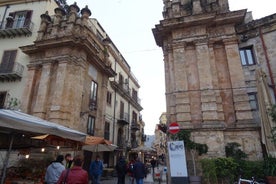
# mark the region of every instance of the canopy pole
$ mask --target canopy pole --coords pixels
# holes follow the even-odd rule
[[[11,138],[9,148],[7,153],[6,156],[4,163],[3,168],[1,179],[1,184],[4,184],[5,179],[6,175],[6,172],[8,164],[11,151],[14,139],[14,134],[11,134]]]

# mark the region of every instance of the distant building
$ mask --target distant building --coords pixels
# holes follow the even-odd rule
[[[165,132],[161,131],[160,126],[165,125],[167,125],[167,118],[166,113],[162,113],[159,119],[159,124],[156,125],[155,132],[155,139],[153,145],[153,146],[156,150],[157,154],[157,156],[164,156],[166,153],[167,135]]]
[[[275,147],[268,138],[272,126],[276,126],[269,121],[267,110],[275,102],[276,56],[275,46],[276,26],[276,14],[254,21],[246,10],[229,11],[228,0],[208,1],[178,0],[174,1],[164,0],[163,20],[152,30],[158,46],[162,47],[164,56],[167,109],[168,122],[178,122],[182,129],[192,130],[192,138],[195,142],[208,144],[209,150],[206,157],[225,157],[225,147],[227,143],[236,142],[240,144],[243,151],[253,160],[262,159],[265,153],[275,154]],[[188,164],[190,159],[188,155]]]

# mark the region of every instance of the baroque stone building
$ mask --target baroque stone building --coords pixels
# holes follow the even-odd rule
[[[168,123],[177,121],[181,128],[192,130],[192,138],[195,142],[208,144],[209,149],[206,157],[225,157],[225,147],[227,143],[236,142],[240,144],[243,151],[253,160],[263,159],[263,153],[275,153],[275,146],[267,139],[272,125],[267,114],[268,105],[263,98],[256,98],[264,88],[258,87],[256,75],[260,69],[268,76],[266,86],[271,89],[267,98],[271,100],[271,104],[275,98],[275,86],[274,81],[276,76],[275,37],[275,14],[255,21],[246,10],[230,11],[228,0],[163,0],[164,5],[163,18],[154,28],[153,32],[157,45],[162,47],[164,56],[167,111]],[[263,111],[258,108],[263,101]],[[263,120],[263,116],[268,117]]]
[[[27,19],[23,17],[17,25],[19,20],[15,19],[14,24],[10,27],[3,23],[0,31],[1,43],[8,43],[0,46],[0,55],[11,49],[18,51],[10,57],[2,57],[0,64],[0,76],[1,108],[9,108],[9,99],[6,94],[21,101],[17,108],[28,114],[75,129],[93,136],[103,137],[119,147],[116,151],[103,153],[102,157],[106,166],[114,166],[119,154],[127,154],[128,150],[137,147],[145,141],[144,128],[145,124],[140,113],[142,108],[139,96],[140,85],[131,70],[127,62],[100,24],[95,18],[90,18],[91,12],[87,7],[80,9],[76,3],[65,8],[56,1],[34,1],[27,3],[21,0],[13,1],[6,0],[2,5],[0,13],[6,12],[2,19],[9,19],[12,12],[17,18],[16,12],[23,14],[26,9],[34,13]],[[20,74],[16,69],[21,64],[23,69]],[[85,153],[86,157],[91,157],[91,153]],[[14,43],[10,47],[9,42]],[[42,5],[46,7],[40,9]]]

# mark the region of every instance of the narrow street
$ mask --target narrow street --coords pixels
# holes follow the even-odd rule
[[[144,184],[166,184],[166,174],[163,173],[164,167],[163,165],[159,165],[159,167],[156,167],[155,170],[155,174],[160,173],[161,181],[159,182],[156,178],[154,181],[154,173],[153,175],[152,170],[151,168],[151,173],[147,175],[147,176],[144,180]],[[112,178],[108,177],[110,178],[102,178],[101,183],[102,184],[116,184],[117,182],[117,177],[110,177]],[[130,184],[130,177],[128,176],[126,176],[125,184]],[[133,183],[135,184],[135,182]]]

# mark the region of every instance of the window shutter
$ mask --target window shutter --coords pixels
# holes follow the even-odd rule
[[[24,23],[24,27],[29,26],[31,22],[31,19],[33,11],[27,11],[26,14],[26,18]]]
[[[17,50],[13,50],[11,51],[4,51],[3,57],[2,60],[0,67],[0,69],[3,73],[3,71],[7,72],[11,72],[13,69],[15,61]]]

